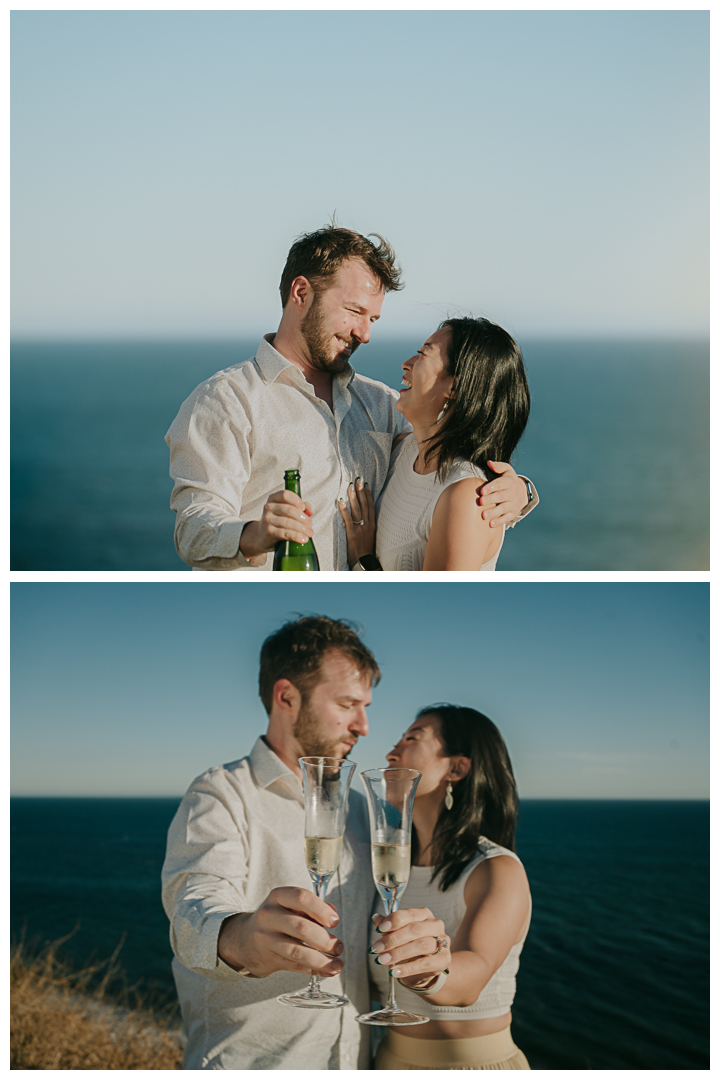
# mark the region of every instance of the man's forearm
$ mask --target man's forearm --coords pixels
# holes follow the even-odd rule
[[[251,564],[240,549],[241,538],[245,528],[249,523],[236,518],[231,518],[206,508],[199,512],[194,507],[177,513],[175,528],[175,547],[180,558],[189,565],[200,569],[229,570],[247,567]]]
[[[243,939],[243,928],[250,917],[250,913],[237,913],[226,918],[221,926],[217,944],[217,955],[223,962],[237,971],[247,971],[241,948],[241,943]]]
[[[180,900],[171,921],[170,936],[173,952],[184,967],[213,980],[221,980],[232,976],[232,972],[226,969],[224,958],[219,956],[219,940],[223,925],[238,912],[204,910],[203,903],[196,903]],[[223,964],[218,963],[219,959],[223,960]]]
[[[270,550],[266,545],[261,523],[257,521],[250,521],[245,523],[240,537],[239,546],[240,554],[252,565],[264,562]]]

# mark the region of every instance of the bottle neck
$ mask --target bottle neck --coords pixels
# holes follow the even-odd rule
[[[300,479],[299,474],[295,476],[285,476],[285,490],[291,491],[301,497],[300,484]]]

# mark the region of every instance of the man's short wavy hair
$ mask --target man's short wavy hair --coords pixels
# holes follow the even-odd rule
[[[300,236],[291,247],[280,282],[281,303],[284,309],[289,299],[292,282],[300,275],[308,279],[316,293],[320,294],[329,287],[336,273],[345,262],[353,258],[361,259],[383,286],[385,293],[402,289],[405,285],[401,280],[401,267],[395,263],[395,252],[386,240],[376,234],[368,234],[376,239],[376,243],[356,232],[330,224],[314,232]]]
[[[288,679],[301,693],[304,703],[320,680],[322,662],[327,653],[337,650],[349,659],[363,673],[368,675],[374,687],[380,681],[380,670],[372,652],[360,641],[358,628],[350,622],[317,615],[309,615],[287,622],[264,641],[260,654],[259,695],[269,716],[271,711],[274,685],[280,679]]]

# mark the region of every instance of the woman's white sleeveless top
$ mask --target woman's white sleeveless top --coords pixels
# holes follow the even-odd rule
[[[503,963],[483,989],[475,1003],[469,1006],[434,1006],[431,998],[413,993],[396,980],[396,1000],[400,1008],[438,1020],[469,1020],[490,1018],[504,1015],[511,1009],[516,991],[516,976],[519,966],[519,959],[525,937],[512,947]],[[482,837],[479,841],[477,854],[466,867],[457,881],[446,891],[441,891],[438,880],[430,882],[434,867],[412,866],[409,882],[400,899],[398,907],[402,909],[428,907],[437,918],[443,920],[447,932],[451,939],[455,937],[466,912],[464,890],[469,876],[479,863],[489,858],[506,855],[520,861],[514,853]],[[370,961],[371,981],[385,988],[387,975],[381,965],[376,965],[371,954]]]
[[[384,571],[422,571],[424,558],[435,507],[442,492],[452,484],[467,477],[474,477],[484,482],[486,477],[482,470],[468,462],[459,460],[452,465],[444,482],[437,482],[436,473],[420,474],[414,471],[413,466],[419,452],[415,436],[410,434],[398,445],[392,455],[388,477],[376,504],[377,520],[376,553]],[[481,571],[494,571],[503,541],[491,560],[481,566]]]

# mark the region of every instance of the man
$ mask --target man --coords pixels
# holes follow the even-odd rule
[[[375,892],[370,865],[367,817],[362,796],[352,790],[340,867],[330,884],[327,904],[313,895],[304,857],[304,807],[299,756],[348,756],[357,740],[368,732],[366,711],[381,673],[373,656],[348,623],[314,615],[288,623],[263,642],[260,659],[260,695],[269,717],[267,730],[244,759],[211,769],[193,781],[170,827],[163,876],[163,904],[170,920],[174,975],[187,1036],[184,1069],[356,1069],[369,1067],[368,1030],[353,1017],[369,1007],[366,941]],[[304,988],[312,970],[327,978],[326,989],[349,997],[352,1005],[333,1009],[294,1008],[275,1001],[278,995]]]
[[[264,337],[254,358],[218,373],[197,388],[181,408],[165,438],[171,450],[171,473],[175,483],[170,506],[176,511],[175,542],[179,557],[196,568],[210,570],[272,570],[270,554],[279,540],[314,538],[321,570],[347,570],[347,546],[338,500],[347,497],[347,486],[360,476],[376,500],[386,479],[394,436],[410,429],[394,408],[398,393],[355,372],[348,361],[360,344],[369,342],[372,324],[380,318],[385,293],[403,288],[392,248],[380,237],[377,244],[350,230],[329,226],[300,238],[291,248],[281,280],[282,316],[277,334]],[[510,524],[535,504],[528,501],[528,486],[508,464],[501,476],[482,488],[481,511],[498,525]],[[297,469],[302,473],[302,498],[281,489],[285,469]]]

